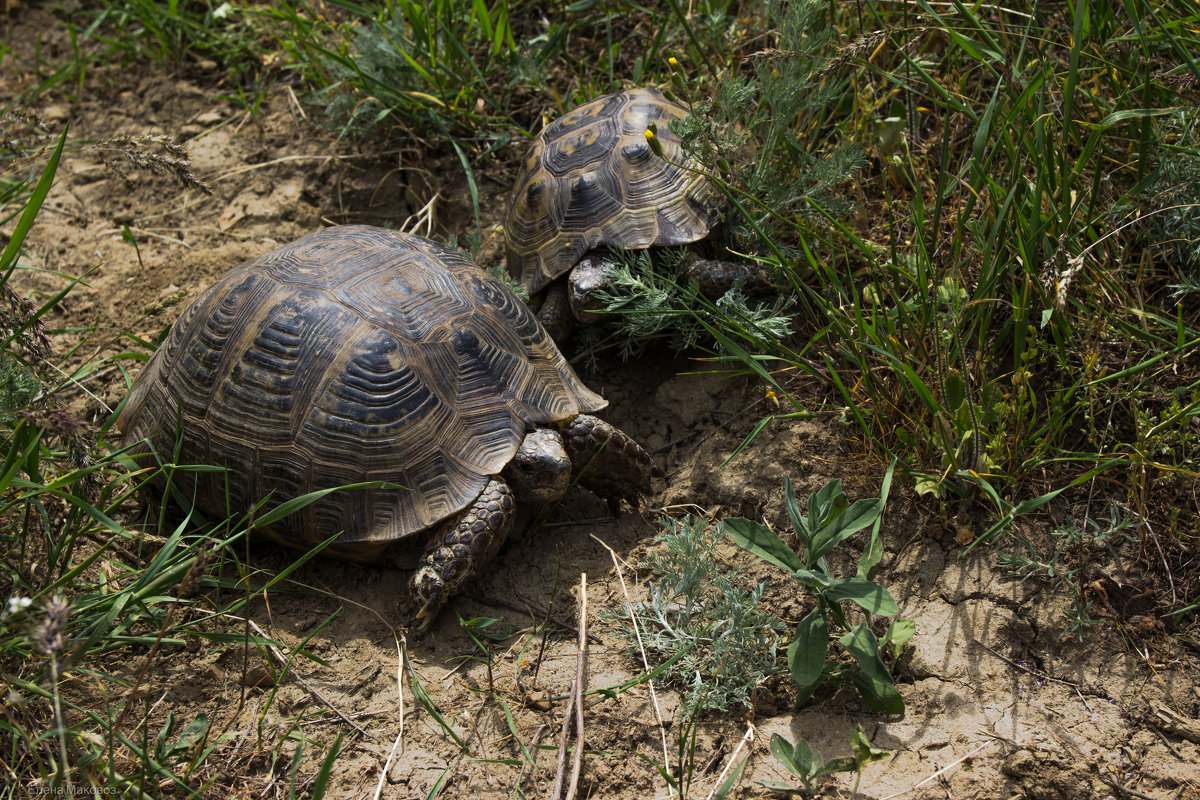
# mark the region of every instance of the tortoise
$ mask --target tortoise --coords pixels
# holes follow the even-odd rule
[[[606,285],[613,264],[601,248],[641,249],[692,244],[707,238],[721,220],[722,194],[706,176],[679,165],[693,165],[668,123],[687,116],[688,110],[653,88],[635,88],[600,97],[565,114],[546,127],[535,140],[518,173],[504,225],[508,271],[523,284],[532,298],[544,292],[539,318],[557,342],[569,335],[575,321],[592,322],[599,318],[597,292]],[[686,275],[698,280],[703,293],[716,299],[740,280],[750,294],[771,290],[771,274],[755,265],[695,257],[686,267]],[[653,122],[664,157],[654,154],[645,133]]]
[[[216,465],[228,470],[195,472],[195,507],[217,516],[246,510],[269,493],[272,506],[313,491],[379,481],[374,488],[335,491],[256,533],[291,547],[312,547],[337,534],[325,553],[339,558],[378,563],[392,544],[430,531],[430,539],[412,581],[419,608],[414,623],[424,632],[442,605],[495,553],[513,526],[517,503],[546,503],[562,495],[573,478],[613,502],[635,501],[650,488],[651,458],[631,437],[592,414],[608,404],[581,382],[533,315],[508,287],[465,257],[424,238],[367,226],[349,225],[322,229],[231,270],[189,305],[131,390],[115,423],[133,452],[172,453],[182,423],[176,463]]]

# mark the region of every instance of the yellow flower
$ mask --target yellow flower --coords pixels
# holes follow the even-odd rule
[[[657,136],[655,124],[651,123],[645,131],[645,137],[652,151],[659,157],[664,157],[664,152],[663,147]]]

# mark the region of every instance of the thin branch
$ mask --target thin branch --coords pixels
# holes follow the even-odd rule
[[[579,615],[579,633],[577,651],[577,673],[572,686],[571,696],[564,717],[559,746],[558,766],[555,783],[550,796],[554,800],[575,800],[584,751],[583,697],[586,691],[587,657],[588,653],[587,622],[587,575],[582,573],[580,582]],[[573,718],[575,722],[575,739],[570,778],[564,797],[563,785],[566,768],[567,740]]]
[[[966,761],[972,758],[994,742],[994,740],[988,740],[973,750],[934,773],[926,777],[908,788],[882,798],[882,800],[892,800],[914,791],[937,778]]]
[[[390,752],[381,770],[374,795],[372,800],[380,800],[384,784],[394,758],[400,753],[404,728],[404,706],[403,683],[402,679],[404,652],[399,639],[394,636],[397,651],[397,664],[396,675],[398,699],[398,731]]]
[[[618,558],[614,550],[601,540],[594,536],[592,538],[608,551],[613,562],[624,596],[626,605],[638,645],[639,653],[643,662],[643,666],[647,673],[651,672],[636,615],[633,611],[633,603],[628,590]],[[653,680],[648,680],[647,684],[659,729],[664,756],[664,766],[669,769],[670,759],[664,721],[657,697]],[[674,791],[673,787],[668,783],[669,791]]]

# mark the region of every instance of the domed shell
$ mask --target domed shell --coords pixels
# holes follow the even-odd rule
[[[221,472],[197,472],[197,507],[220,517],[242,512],[271,492],[273,504],[313,491],[361,482],[387,481],[405,488],[337,491],[263,532],[291,546],[314,545],[341,531],[338,544],[383,543],[421,531],[466,508],[512,457],[529,428],[605,407],[606,401],[585,387],[523,303],[505,286],[458,253],[421,238],[363,225],[324,229],[233,269],[189,306],[139,378],[116,423],[127,441],[147,439],[159,454],[170,459],[182,422],[182,448],[175,463],[229,467],[228,487]]]
[[[636,88],[604,96],[568,112],[546,127],[533,144],[516,181],[504,227],[508,269],[532,294],[568,271],[590,250],[603,245],[632,249],[688,244],[703,239],[719,221],[723,198],[709,179],[674,165],[691,161],[668,123],[687,115],[687,110],[652,88]],[[666,160],[652,153],[644,135],[651,121],[655,124]]]

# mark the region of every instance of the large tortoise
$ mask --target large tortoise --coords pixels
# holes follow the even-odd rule
[[[689,112],[653,88],[635,88],[600,97],[565,114],[546,127],[533,143],[515,183],[504,227],[508,270],[534,297],[545,291],[538,317],[558,342],[568,335],[575,321],[592,322],[598,318],[596,293],[607,284],[612,262],[602,248],[639,249],[693,244],[707,238],[720,221],[724,198],[711,180],[692,168],[696,165],[669,124]],[[717,298],[739,281],[753,294],[771,289],[771,275],[756,265],[695,257],[686,267],[687,276],[697,279],[704,294]],[[648,143],[646,132],[653,122],[664,155],[656,155]]]
[[[338,533],[327,554],[365,562],[379,560],[390,543],[435,529],[412,581],[420,606],[417,625],[425,629],[447,599],[493,555],[512,527],[516,502],[548,502],[563,494],[573,477],[603,496],[633,500],[649,489],[650,458],[631,438],[593,415],[608,403],[582,384],[536,319],[508,288],[456,252],[419,237],[362,225],[323,229],[231,270],[190,305],[137,381],[116,422],[126,440],[171,455],[182,423],[178,463],[218,465],[229,470],[196,472],[195,503],[200,510],[221,517],[246,510],[270,493],[272,506],[312,491],[364,482],[389,482],[382,488],[336,491],[260,532],[285,545],[309,548]]]

